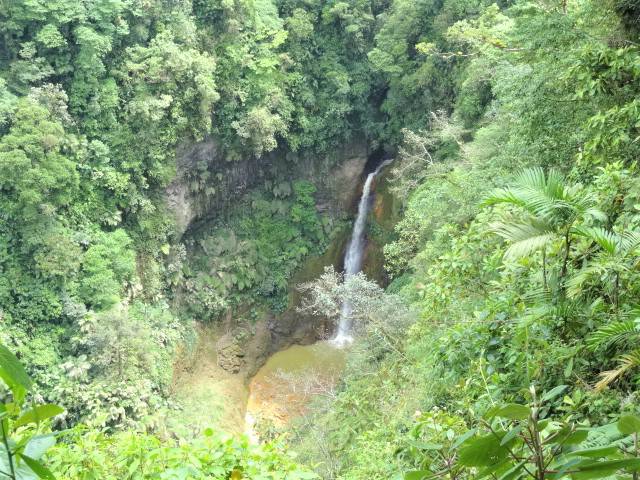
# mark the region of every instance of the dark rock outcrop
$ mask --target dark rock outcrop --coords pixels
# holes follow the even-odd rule
[[[305,179],[312,181],[318,188],[317,197],[319,210],[337,217],[350,208],[357,194],[357,188],[368,154],[365,141],[353,142],[335,150],[332,154],[321,157],[309,153],[295,154],[276,151],[259,158],[251,156],[233,161],[226,159],[216,140],[209,138],[200,142],[182,145],[176,152],[176,176],[165,190],[166,205],[174,216],[178,237],[182,236],[191,225],[212,221],[250,190],[270,181]]]

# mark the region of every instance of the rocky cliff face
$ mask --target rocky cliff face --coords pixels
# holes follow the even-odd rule
[[[209,139],[202,142],[182,146],[177,153],[177,176],[165,191],[166,205],[174,213],[178,236],[189,235],[188,228],[197,228],[223,214],[228,207],[252,189],[262,186],[266,181],[277,182],[305,179],[313,182],[317,188],[316,199],[319,210],[336,218],[350,212],[357,203],[361,181],[369,153],[365,141],[353,142],[338,149],[330,155],[320,158],[307,154],[301,155],[276,152],[259,159],[252,157],[237,161],[227,161],[215,140]],[[330,333],[331,325],[318,319],[303,315],[296,310],[299,300],[296,285],[317,277],[326,265],[334,265],[337,269],[341,269],[342,253],[350,232],[343,232],[337,235],[325,254],[319,257],[309,257],[290,283],[289,308],[279,316],[267,311],[262,317],[252,321],[246,320],[241,311],[229,312],[221,323],[221,333],[216,342],[216,362],[219,367],[248,381],[272,353],[294,344],[310,344]]]
[[[174,215],[178,237],[182,236],[192,223],[214,218],[248,191],[269,181],[305,179],[312,181],[318,189],[317,197],[319,209],[336,216],[348,210],[357,194],[357,186],[367,160],[368,151],[364,140],[352,142],[321,158],[308,154],[294,154],[275,151],[261,158],[250,157],[240,160],[228,161],[214,139],[208,139],[201,142],[183,145],[178,149],[176,159],[176,177],[165,190],[166,205]]]

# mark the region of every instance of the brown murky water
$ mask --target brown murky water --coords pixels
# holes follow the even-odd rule
[[[296,345],[274,354],[257,373],[251,382],[246,418],[248,436],[257,441],[255,431],[257,422],[268,422],[277,427],[285,426],[294,418],[304,413],[305,409],[313,398],[319,395],[331,395],[345,364],[346,358],[346,350],[335,346],[325,341],[306,346]]]

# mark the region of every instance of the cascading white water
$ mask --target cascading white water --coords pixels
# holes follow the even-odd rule
[[[344,270],[345,278],[356,274],[362,270],[362,262],[365,244],[364,239],[364,235],[370,204],[371,189],[373,181],[383,168],[393,160],[389,159],[380,164],[375,171],[369,173],[364,184],[363,189],[358,208],[358,212],[348,247],[345,253],[344,262]],[[344,302],[341,307],[341,311],[336,335],[331,342],[339,347],[350,343],[354,340],[350,334],[351,326],[351,306],[348,302]]]

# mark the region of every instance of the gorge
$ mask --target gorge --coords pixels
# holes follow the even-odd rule
[[[258,420],[272,422],[281,428],[297,416],[302,415],[307,404],[311,402],[315,396],[325,394],[335,388],[348,352],[346,348],[353,340],[350,330],[349,307],[348,303],[343,303],[337,321],[325,334],[309,345],[295,345],[275,352],[257,372],[249,384],[249,397],[245,422],[248,434],[255,441],[259,441],[259,436],[256,432]],[[344,275],[353,275],[361,271],[363,266],[363,259],[367,245],[366,230],[375,191],[374,180],[392,160],[385,160],[373,165],[373,171],[363,174],[364,180],[357,190],[361,191],[357,206],[357,212],[349,238],[343,255]],[[304,314],[296,309],[299,316]],[[370,158],[367,166],[372,163]],[[343,243],[339,237],[338,242]]]
[[[635,479],[640,471],[640,329],[640,1],[634,0],[13,0],[0,2],[0,477],[12,480],[318,480],[466,480],[490,478],[505,480]]]
[[[349,242],[344,257],[344,273],[345,277],[354,275],[362,271],[362,263],[365,247],[365,239],[364,235],[371,204],[372,185],[377,175],[381,172],[383,168],[391,163],[391,160],[385,160],[370,173],[368,173],[362,188],[362,193],[358,205],[358,210]],[[343,346],[353,341],[350,330],[351,324],[351,307],[348,302],[342,304],[339,319],[335,335],[331,341],[337,346]]]

